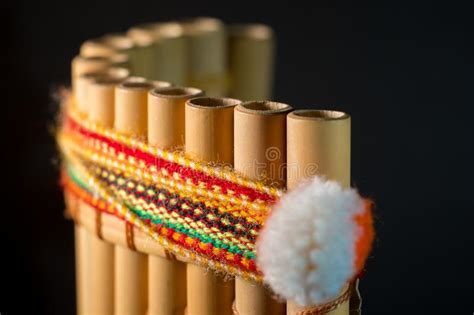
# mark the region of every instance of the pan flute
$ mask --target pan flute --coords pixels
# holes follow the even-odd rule
[[[288,104],[270,101],[273,73],[274,33],[267,25],[227,25],[215,18],[197,18],[178,22],[154,23],[132,27],[124,34],[110,34],[84,42],[72,63],[72,90],[62,101],[57,139],[62,156],[61,178],[67,210],[75,224],[77,297],[77,314],[195,315],[330,314],[359,313],[360,305],[356,285],[373,240],[371,204],[350,187],[350,116],[343,112],[324,110],[295,110]]]

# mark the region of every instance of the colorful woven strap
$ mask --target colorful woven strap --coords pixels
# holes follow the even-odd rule
[[[215,270],[257,281],[262,281],[262,276],[256,265],[256,239],[273,205],[282,195],[284,191],[261,182],[245,178],[228,167],[212,165],[187,158],[181,151],[168,151],[153,147],[141,141],[91,123],[66,106],[57,138],[63,157],[62,183],[64,188],[98,210],[118,217],[141,230],[163,246],[169,253],[184,256],[189,260]]]
[[[209,165],[188,159],[180,152],[170,152],[149,146],[145,143],[89,123],[71,111],[63,117],[58,140],[63,155],[64,167],[62,182],[64,187],[97,209],[117,216],[133,224],[164,244],[177,245],[187,251],[193,261],[204,263],[207,267],[258,281],[262,278],[255,264],[255,241],[272,204],[282,195],[283,191],[260,182],[247,179],[228,168]],[[175,246],[167,246],[172,253]]]

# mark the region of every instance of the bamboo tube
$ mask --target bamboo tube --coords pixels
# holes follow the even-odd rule
[[[114,298],[113,294],[114,282],[114,245],[106,242],[100,239],[95,235],[89,233],[91,266],[90,273],[90,287],[88,287],[88,295],[90,295],[90,312],[85,312],[85,314],[113,314]]]
[[[189,99],[203,95],[203,91],[195,88],[183,87],[166,87],[152,90],[149,94],[148,99],[148,138],[149,144],[157,146],[161,148],[172,149],[184,146],[185,140],[185,102]]]
[[[75,228],[75,249],[76,271],[76,278],[77,314],[81,315],[90,313],[91,307],[91,295],[88,293],[91,286],[91,270],[90,247],[90,238],[91,236],[87,230],[76,223]]]
[[[83,252],[86,250],[82,248],[83,243],[81,241],[81,233],[87,232],[86,228],[82,227],[80,223],[77,210],[79,205],[79,201],[77,197],[73,194],[64,190],[64,200],[66,208],[66,215],[74,220],[75,259],[76,301],[76,313],[79,315],[83,314],[84,306],[88,303],[84,300],[85,296],[86,288],[88,284],[84,283],[83,272],[84,267],[82,251]]]
[[[103,71],[108,68],[111,64],[110,59],[103,57],[87,57],[77,56],[72,60],[71,67],[71,84],[74,97],[77,98],[76,94],[77,88],[77,78],[81,75],[86,73],[93,72]]]
[[[130,67],[130,59],[128,55],[126,54],[120,53],[119,55],[118,53],[108,57],[110,60],[112,65],[116,67],[120,67],[129,69]]]
[[[151,90],[148,95],[148,144],[166,149],[171,149],[184,146],[184,140],[185,103],[188,99],[203,95],[201,90],[193,88],[165,87]],[[148,280],[149,284],[148,298],[149,302],[148,315],[183,315],[186,305],[186,265],[176,260],[157,256],[149,256],[148,265],[149,276]]]
[[[350,133],[351,123],[350,116],[343,112],[322,110],[298,110],[289,114],[287,118],[287,161],[288,165],[287,174],[287,186],[289,190],[293,189],[302,179],[316,175],[320,175],[332,180],[335,180],[345,187],[350,186]],[[337,315],[345,315],[349,314],[349,303],[347,300],[337,308],[326,314]],[[287,314],[293,315],[306,308],[304,308],[288,300],[287,305]]]
[[[83,86],[79,87],[81,90],[78,97],[78,82],[80,77],[85,74],[90,73],[104,72],[111,67],[128,68],[129,60],[128,56],[124,54],[117,54],[107,57],[87,57],[77,56],[73,59],[71,67],[71,78],[72,92],[77,102],[79,96],[79,101],[84,101],[84,93],[83,95],[84,88]],[[79,108],[81,110],[85,109]]]
[[[147,81],[155,88],[163,88],[170,87],[173,85],[169,82],[165,81],[154,80],[152,81]]]
[[[221,99],[206,97],[203,97],[190,100],[186,104],[186,111],[185,132],[186,136],[185,150],[187,155],[200,160],[232,164],[233,162],[233,107],[237,105],[241,101],[227,98]]]
[[[200,160],[232,164],[233,160],[233,109],[240,101],[233,99],[219,99],[202,97],[191,99],[186,103],[185,116],[185,152],[190,156]],[[232,304],[234,296],[234,281],[224,281],[223,277],[194,264],[187,264],[187,315],[221,315],[232,314]]]
[[[143,77],[139,76],[132,76],[128,77],[125,81],[126,82],[138,83],[143,82],[147,82],[147,79]]]
[[[143,254],[121,246],[115,246],[115,314],[132,314],[141,315],[145,314],[147,307],[147,256]],[[116,87],[115,92],[115,115],[114,126],[117,131],[130,135],[141,137],[146,137],[147,133],[147,96],[148,92],[153,86],[147,82],[142,83],[124,82]]]
[[[165,23],[157,23],[149,24],[148,27],[153,33],[154,39],[154,66],[155,66],[153,79],[168,81],[178,85],[186,85],[187,67],[186,40],[184,36],[184,30],[183,26],[175,22],[167,22]]]
[[[90,92],[90,85],[97,79],[109,77],[119,79],[124,79],[129,76],[129,70],[125,68],[116,67],[112,67],[104,70],[97,71],[84,73],[76,78],[76,88],[75,92],[76,102],[78,108],[82,113],[86,113],[90,115],[91,108],[88,104],[90,101],[88,95]],[[106,118],[101,116],[101,119],[106,119]]]
[[[274,182],[279,187],[283,187],[286,180],[285,168],[286,158],[286,116],[292,109],[289,105],[280,103],[266,101],[256,102],[241,103],[235,108],[234,115],[234,166],[235,170],[251,178]],[[285,305],[272,299],[270,291],[263,286],[236,277],[235,282],[235,307],[240,315],[285,314]]]
[[[240,98],[246,100],[251,100],[255,99],[260,100],[270,99],[271,95],[273,76],[274,50],[274,37],[272,29],[266,25],[256,24],[250,24],[246,25],[235,25],[230,28],[229,37],[229,60],[230,82],[230,96]]]
[[[71,73],[73,79],[84,73],[97,71],[101,71],[105,69],[110,66],[111,62],[109,58],[105,57],[90,57],[76,56],[73,60],[71,66]]]
[[[108,57],[118,52],[111,46],[102,39],[104,38],[96,38],[98,39],[93,39],[85,41],[81,46],[80,49],[80,55],[84,57],[92,57],[97,56],[104,57]]]
[[[106,44],[113,48],[116,52],[122,53],[129,54],[130,51],[134,49],[133,39],[132,41],[126,34],[116,33],[111,33],[113,34],[108,34],[102,37],[101,40]]]
[[[77,307],[79,314],[89,314],[94,313],[109,314],[113,314],[113,276],[112,272],[113,260],[113,246],[101,241],[96,237],[86,232],[83,227],[76,226],[76,258],[78,302]],[[121,68],[110,68],[99,72],[86,73],[76,78],[76,97],[78,108],[85,115],[89,114],[89,109],[87,95],[89,92],[89,85],[95,78],[109,75],[126,77],[129,70]],[[89,206],[79,201],[76,206],[80,208],[79,214]]]
[[[145,314],[147,307],[147,256],[143,254],[133,251],[125,247],[119,246],[115,246],[115,267],[114,274],[115,278],[114,301],[114,306],[115,314],[132,314],[140,315]]]
[[[187,49],[188,61],[188,76],[187,85],[196,86],[206,91],[206,95],[218,97],[226,95],[226,86],[227,54],[226,35],[225,26],[222,21],[212,18],[201,17],[189,20],[183,22],[184,29],[188,47]]]
[[[129,29],[127,32],[127,36],[132,39],[136,47],[134,54],[134,75],[142,76],[150,80],[152,79],[156,79],[154,71],[155,67],[155,61],[154,57],[155,53],[154,48],[154,42],[155,40],[153,31],[149,27],[148,25],[139,25]]]
[[[77,314],[82,314],[82,308],[84,304],[83,300],[84,292],[84,287],[83,281],[81,276],[82,274],[81,253],[80,234],[83,227],[80,223],[80,219],[78,216],[78,212],[79,200],[76,195],[72,193],[65,190],[64,193],[64,201],[66,209],[66,217],[74,220],[74,229],[75,251],[75,264],[76,286],[76,310]]]
[[[139,60],[137,57],[137,48],[134,44],[133,40],[128,37],[124,34],[116,33],[106,35],[101,38],[106,44],[113,48],[117,53],[124,54],[128,55],[128,66],[131,72],[135,74],[135,69],[138,62],[139,64]]]
[[[317,174],[322,175],[329,179],[338,181],[345,187],[349,187],[350,183],[350,116],[342,112],[321,110],[299,110],[292,113],[288,116],[288,171],[293,164],[301,168],[308,165],[313,165],[317,167],[304,169],[298,172],[293,172],[288,174],[288,188],[291,189],[301,180]]]
[[[115,69],[111,69],[104,75],[96,78],[90,82],[87,88],[87,97],[89,120],[99,124],[107,128],[112,128],[114,125],[114,119],[115,111],[114,113],[115,99],[115,87],[127,79],[128,70],[122,73],[113,73]]]
[[[235,107],[234,130],[234,159],[235,170],[252,178],[271,180],[280,187],[284,184],[286,175],[283,168],[286,158],[286,115],[292,108],[285,104],[270,102],[247,102]],[[267,289],[254,283],[236,278],[236,307],[240,315],[251,314],[284,314],[284,305],[272,300]]]
[[[147,99],[148,91],[154,87],[150,82],[124,82],[115,88],[115,129],[126,134],[141,137],[146,137],[147,133]]]
[[[85,232],[80,232],[79,234],[81,246],[79,256],[82,257],[79,261],[79,265],[87,266],[79,274],[80,282],[85,283],[82,295],[84,303],[83,310],[83,314],[113,314],[114,298],[113,300],[114,276],[114,246],[101,240],[95,235]],[[85,113],[91,117],[94,116],[94,121],[104,126],[111,127],[113,123],[114,112],[113,111],[114,101],[110,94],[114,93],[113,86],[96,85],[96,80],[123,80],[128,76],[129,70],[122,68],[110,68],[105,71],[85,74],[79,77],[77,81],[78,103]],[[91,206],[81,202],[79,206],[81,209],[79,213],[82,213]],[[84,94],[83,98],[78,96]]]
[[[88,40],[83,43],[80,48],[80,55],[84,57],[109,57],[115,54],[120,53],[126,54],[128,55],[133,48],[133,41],[129,38],[122,34],[110,34],[99,38]]]
[[[77,314],[87,314],[91,309],[91,296],[89,290],[91,286],[91,265],[90,248],[91,242],[89,234],[83,227],[76,225],[75,230],[76,285],[77,305]],[[74,96],[76,100],[76,105],[78,109],[82,114],[86,114],[84,99],[81,100],[81,93],[79,93],[80,105],[78,103],[76,78],[89,71],[98,71],[106,69],[109,64],[109,60],[105,58],[86,58],[77,56],[73,59],[71,72],[72,76],[72,80],[71,82]],[[82,208],[83,204],[78,199],[77,206],[78,208]]]
[[[101,75],[105,71],[95,71],[93,72],[89,72],[82,74],[76,78],[75,83],[75,96],[77,108],[81,113],[87,114],[87,84],[92,81],[97,77]]]

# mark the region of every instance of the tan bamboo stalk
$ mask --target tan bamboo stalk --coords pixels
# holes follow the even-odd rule
[[[189,20],[183,22],[184,29],[188,47],[187,49],[188,61],[188,78],[187,85],[196,86],[206,91],[207,95],[217,97],[227,95],[226,81],[227,69],[227,53],[226,32],[224,23],[218,19],[212,18],[202,17]]]
[[[292,109],[288,104],[265,101],[251,101],[236,106],[234,113],[234,164],[235,170],[251,178],[272,182],[279,187],[284,187],[286,180],[285,164],[286,160],[286,116]],[[248,315],[285,314],[285,305],[271,297],[271,293],[266,287],[236,277],[235,282],[235,307],[240,315]]]
[[[329,179],[338,181],[342,185],[347,188],[350,184],[350,163],[351,123],[350,116],[343,112],[322,110],[298,110],[289,114],[287,118],[287,161],[288,165],[287,182],[287,186],[289,190],[293,189],[300,181],[314,175],[322,175]],[[347,300],[336,309],[328,313],[332,315],[345,315],[349,314],[349,303]],[[305,309],[291,301],[287,301],[287,314],[294,315]]]
[[[90,57],[77,56],[72,60],[71,69],[71,74],[73,79],[84,73],[103,70],[110,66],[111,62],[109,58],[105,57],[96,57],[98,56]]]
[[[115,246],[115,305],[114,309],[116,314],[123,314],[144,315],[147,309],[147,256],[143,254],[128,248],[120,246]],[[116,87],[115,92],[115,111],[114,126],[117,131],[130,135],[146,138],[147,134],[147,99],[148,91],[153,88],[153,85],[146,83],[124,82]]]
[[[84,57],[95,57],[93,56],[108,57],[117,53],[117,50],[110,45],[102,38],[97,38],[95,39],[87,40],[81,45],[80,50],[80,55]]]
[[[137,52],[137,48],[134,43],[132,39],[126,36],[126,34],[116,33],[111,33],[113,34],[108,34],[100,38],[102,41],[114,49],[118,53],[127,55],[129,59],[129,70],[135,75],[135,68],[137,63],[139,63],[136,52]]]
[[[89,314],[92,310],[92,293],[90,289],[92,285],[92,259],[91,254],[93,238],[85,229],[76,224],[75,228],[76,268],[77,274],[76,279],[77,301],[77,308],[78,314]],[[75,105],[81,114],[87,115],[86,102],[85,97],[86,93],[79,83],[79,92],[77,82],[79,77],[87,72],[100,71],[104,71],[110,66],[110,60],[107,58],[86,58],[78,56],[72,60],[72,74],[73,94],[75,101]],[[75,213],[80,215],[82,211],[79,211],[87,205],[78,200],[77,207],[80,210]]]
[[[88,111],[89,120],[99,124],[107,128],[113,128],[114,124],[115,109],[115,87],[127,79],[128,69],[126,72],[118,73],[113,74],[114,69],[109,69],[108,74],[96,77],[95,79],[88,83],[87,91]]]
[[[90,115],[90,109],[88,95],[90,86],[96,79],[109,77],[119,79],[124,79],[130,75],[129,69],[117,67],[111,67],[104,70],[89,72],[79,75],[76,79],[75,93],[76,101],[79,110],[84,113]],[[104,116],[99,119],[106,119]],[[94,101],[94,99],[91,100]]]
[[[155,67],[155,59],[154,57],[155,53],[154,44],[155,40],[153,31],[146,25],[139,25],[129,29],[127,32],[127,36],[132,39],[137,49],[134,52],[134,70],[134,74],[136,75],[145,77],[150,80],[156,79],[154,71]]]
[[[76,223],[75,228],[75,249],[76,271],[76,307],[78,315],[87,314],[91,309],[91,295],[88,293],[91,286],[91,269],[90,248],[91,241],[90,240],[91,236],[87,229]]]
[[[84,305],[88,303],[84,300],[87,284],[88,283],[84,283],[83,274],[84,265],[82,252],[87,250],[80,247],[84,244],[80,239],[86,238],[81,236],[82,233],[87,233],[87,228],[83,227],[80,223],[78,215],[79,199],[73,194],[67,191],[64,191],[64,199],[66,210],[66,215],[74,220],[74,229],[75,251],[75,259],[76,293],[76,313],[79,315],[83,314]]]
[[[111,33],[113,34],[108,34],[101,37],[101,41],[113,48],[116,52],[122,53],[129,54],[130,51],[134,49],[133,39],[132,41],[126,34],[118,33]]]
[[[152,81],[148,81],[149,83],[153,85],[154,88],[162,88],[169,87],[173,86],[173,84],[169,82],[165,81],[154,80]]]
[[[139,76],[131,76],[129,77],[124,81],[129,82],[136,83],[143,82],[147,82],[147,79],[143,77]]]
[[[72,60],[71,67],[71,83],[73,95],[76,99],[77,83],[77,78],[81,75],[90,72],[94,72],[103,71],[109,67],[110,67],[111,63],[110,59],[105,57],[87,57],[77,56]]]
[[[173,149],[184,146],[185,128],[185,103],[188,99],[199,96],[203,94],[201,90],[193,88],[169,87],[152,89],[148,95],[148,144],[166,149]],[[148,259],[148,270],[149,274],[148,279],[148,298],[149,304],[148,315],[183,315],[186,305],[186,265],[182,262],[175,260],[173,255],[169,255],[170,258],[150,255]]]
[[[150,91],[148,98],[148,140],[150,144],[161,148],[172,149],[185,146],[185,105],[186,101],[192,98],[202,96],[204,91],[196,88],[186,87],[162,87]]]
[[[272,29],[266,25],[258,24],[231,25],[229,33],[229,61],[230,87],[229,96],[236,97],[246,100],[262,100],[271,99],[273,78],[274,50],[274,35]]]
[[[111,65],[117,67],[121,67],[129,69],[130,67],[130,59],[128,55],[126,55],[128,54],[118,53],[108,57],[110,60],[111,61]]]
[[[175,22],[167,22],[165,23],[154,23],[149,25],[149,27],[153,32],[155,41],[154,46],[154,79],[168,81],[178,85],[186,85],[187,65],[186,40],[184,36],[184,30],[183,26]]]
[[[78,225],[76,228],[76,248],[78,311],[79,314],[113,314],[113,246],[100,240],[97,236],[85,230],[85,228]],[[79,109],[86,115],[90,116],[94,113],[95,121],[111,128],[111,126],[108,122],[113,119],[113,99],[107,103],[107,97],[104,98],[104,91],[101,90],[97,93],[94,82],[97,78],[117,80],[125,78],[129,73],[127,69],[121,68],[109,68],[103,71],[97,72],[87,73],[79,77],[77,82],[78,94],[84,96],[78,99]],[[90,206],[79,201],[76,206],[80,209],[74,212],[82,215],[91,209],[94,210]],[[111,106],[112,110],[101,111],[100,108]],[[113,94],[113,87],[110,92]]]
[[[186,104],[185,117],[185,150],[188,155],[199,160],[233,164],[233,109],[240,101],[233,99],[219,99],[202,97],[189,100]],[[221,276],[194,264],[187,264],[187,315],[223,315],[232,314],[232,304],[234,297],[234,281],[225,281]]]
[[[88,289],[88,295],[90,295],[90,310],[85,314],[114,314],[114,245],[104,241],[97,235],[89,234],[91,267],[90,278],[90,286]],[[113,127],[114,111],[114,89],[117,84],[122,81],[129,75],[129,70],[122,68],[110,68],[104,72],[91,75],[84,83],[86,106],[85,108],[90,119],[99,124],[106,127]],[[83,203],[82,208],[87,207]]]
[[[109,57],[115,54],[119,53],[123,53],[128,54],[131,49],[133,49],[133,41],[124,34],[110,34],[97,38],[88,40],[83,43],[80,48],[80,55],[84,57]]]

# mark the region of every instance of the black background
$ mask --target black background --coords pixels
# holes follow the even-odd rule
[[[397,7],[359,7],[352,5],[326,7],[302,6],[295,1],[283,4],[233,1],[223,1],[218,5],[199,0],[188,2],[102,0],[92,1],[19,1],[2,4],[2,21],[7,23],[2,32],[2,95],[1,99],[3,179],[2,205],[0,211],[1,277],[0,314],[13,314],[73,314],[75,309],[73,231],[71,222],[64,219],[61,193],[58,186],[55,146],[48,127],[52,124],[56,106],[49,96],[56,86],[68,83],[70,62],[82,41],[109,32],[125,31],[129,26],[145,22],[202,15],[215,16],[230,22],[264,22],[275,28],[278,38],[278,57],[274,99],[289,103],[295,107],[332,108],[347,111],[353,116],[353,184],[377,202],[377,239],[361,288],[364,300],[364,314],[422,314],[426,313],[469,314],[474,313],[473,236],[474,202],[472,189],[473,139],[473,38],[470,10],[452,2],[436,5],[430,2],[397,3]]]

